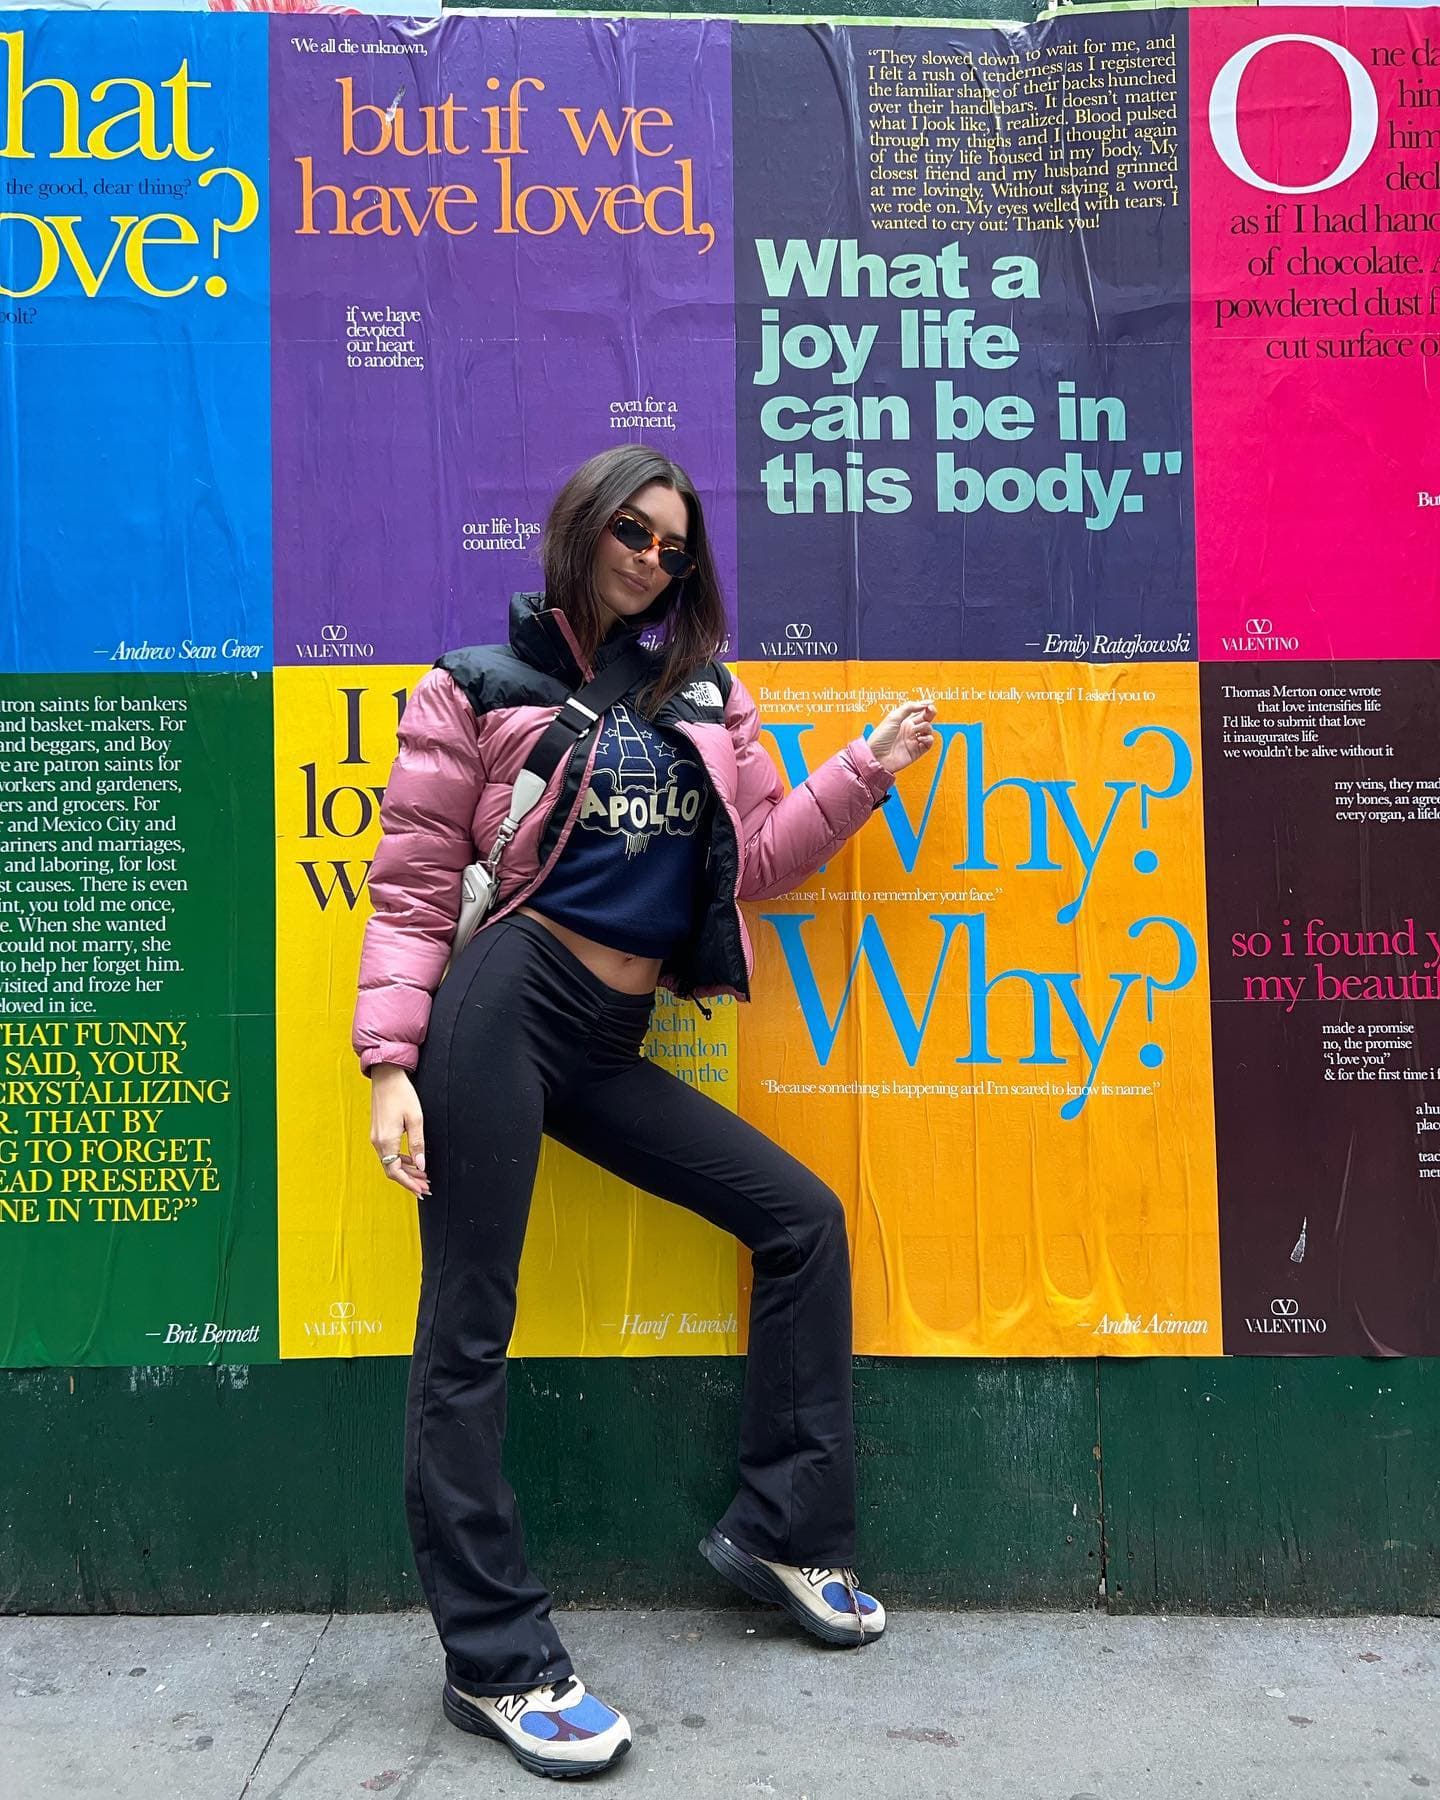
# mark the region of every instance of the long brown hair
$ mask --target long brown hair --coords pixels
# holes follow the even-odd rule
[[[632,617],[648,635],[660,627],[654,646],[661,654],[654,674],[639,696],[642,710],[653,714],[699,666],[718,656],[728,629],[699,497],[689,476],[678,464],[644,446],[628,444],[593,456],[574,471],[556,496],[546,521],[540,549],[547,601],[563,611],[586,659],[592,660],[609,624],[593,584],[596,547],[614,512],[645,486],[659,482],[681,495],[687,510],[686,547],[696,560],[692,573],[680,581],[671,581],[644,612]]]

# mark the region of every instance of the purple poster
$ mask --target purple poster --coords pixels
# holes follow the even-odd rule
[[[271,69],[276,662],[427,662],[448,646],[503,637],[509,593],[541,586],[537,542],[546,507],[563,475],[594,452],[638,442],[679,458],[701,488],[725,586],[733,593],[735,523],[729,26],[477,17],[441,36],[377,19],[306,20],[305,35],[274,35]]]

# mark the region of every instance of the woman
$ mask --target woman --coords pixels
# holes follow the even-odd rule
[[[578,1775],[606,1767],[630,1747],[627,1720],[585,1692],[551,1622],[549,1595],[527,1568],[513,1493],[501,1474],[507,1356],[519,1263],[542,1131],[644,1190],[687,1207],[734,1234],[752,1251],[754,1273],[736,1498],[700,1548],[715,1567],[750,1594],[780,1603],[822,1640],[860,1644],[884,1630],[884,1609],[854,1586],[854,1468],[848,1247],[840,1201],[817,1177],[745,1121],[640,1054],[658,985],[680,996],[749,995],[751,944],[736,901],[784,894],[822,865],[886,798],[896,773],[932,747],[934,707],[922,699],[896,707],[866,742],[858,737],[788,794],[760,739],[755,704],[718,658],[726,624],[698,495],[680,467],[641,447],[621,447],[585,462],[556,497],[541,544],[547,594],[514,597],[508,642],[445,654],[410,694],[382,810],[383,836],[372,867],[353,1041],[372,1083],[372,1142],[390,1179],[419,1196],[422,1283],[407,1410],[406,1498],[417,1567],[446,1654],[445,1713],[459,1727],[500,1739],[534,1773]],[[493,844],[525,760],[570,695],[617,656],[642,653],[638,684],[586,729],[504,851],[497,903],[447,972],[462,869]],[[637,642],[659,626],[658,647]]]

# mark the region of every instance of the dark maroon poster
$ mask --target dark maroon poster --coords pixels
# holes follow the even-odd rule
[[[1440,795],[1440,663],[1212,664],[1201,669],[1216,1119],[1225,1349],[1236,1354],[1416,1355],[1440,1353],[1440,894],[1432,875]]]

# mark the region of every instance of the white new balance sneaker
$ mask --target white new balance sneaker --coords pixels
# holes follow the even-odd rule
[[[885,1631],[886,1617],[882,1603],[857,1587],[853,1570],[794,1566],[755,1557],[713,1528],[699,1546],[701,1554],[717,1571],[754,1598],[781,1606],[812,1634],[830,1644],[855,1647],[879,1637]]]
[[[555,1778],[577,1778],[596,1774],[624,1756],[631,1748],[631,1732],[626,1718],[588,1693],[581,1679],[572,1675],[558,1682],[505,1696],[468,1695],[447,1679],[441,1700],[446,1717],[462,1730],[500,1740],[528,1771]]]

